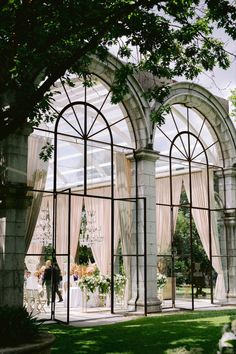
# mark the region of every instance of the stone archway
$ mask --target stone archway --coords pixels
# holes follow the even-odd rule
[[[235,273],[236,266],[235,241],[235,224],[236,220],[235,216],[236,200],[235,186],[236,182],[235,170],[236,152],[236,131],[234,126],[228,115],[227,101],[216,97],[204,88],[196,84],[184,82],[170,84],[170,91],[169,95],[166,99],[165,103],[169,105],[184,105],[188,110],[193,109],[203,116],[209,122],[208,127],[210,132],[215,135],[220,143],[220,159],[219,170],[214,172],[217,179],[218,190],[221,200],[223,200],[222,209],[224,216],[224,231],[223,236],[219,239],[222,261],[224,267],[225,283],[228,288],[227,292],[228,297],[235,296],[236,292]]]
[[[206,117],[214,127],[217,135],[222,144],[223,150],[225,168],[231,167],[236,161],[236,130],[229,116],[227,102],[226,100],[217,97],[201,86],[197,84],[186,82],[178,82],[170,85],[170,93],[165,102],[164,103],[171,105],[178,103],[197,110]]]

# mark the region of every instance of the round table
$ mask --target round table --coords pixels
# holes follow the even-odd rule
[[[70,291],[69,289],[70,294],[70,298],[69,305],[71,307],[82,307],[82,293],[81,289],[77,286],[75,287],[70,287]],[[68,294],[67,290],[64,295],[64,307],[67,307],[67,302]]]

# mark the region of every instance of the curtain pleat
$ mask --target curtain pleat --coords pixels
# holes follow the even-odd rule
[[[67,256],[60,256],[60,254],[68,254],[69,226],[69,213],[68,215],[69,207],[69,196],[67,195],[58,194],[57,198],[56,223],[56,245],[57,261],[61,269],[66,269],[66,265],[68,260]],[[75,196],[71,196],[71,206],[70,229],[71,233],[70,244],[70,250],[71,262],[73,262],[76,254],[79,239],[79,235],[81,222],[81,217],[83,201],[83,197]]]
[[[94,227],[100,230],[101,235],[103,238],[101,242],[97,242],[92,245],[92,250],[95,261],[102,275],[109,275],[111,272],[111,199],[107,199],[88,197],[84,197],[85,209],[87,211],[91,211],[95,212],[95,218]],[[93,194],[106,196],[110,196],[111,191],[111,187],[102,187],[98,188],[89,190],[89,193]]]
[[[195,224],[204,249],[209,259],[210,256],[209,241],[209,217],[208,210],[200,209],[201,208],[210,208],[208,201],[208,190],[207,171],[203,169],[203,171],[192,173],[191,177],[192,193],[192,213]],[[212,263],[213,267],[218,274],[216,283],[215,292],[215,298],[221,300],[225,299],[226,295],[222,264],[220,257],[220,250],[217,232],[217,221],[216,217],[215,212],[211,212],[211,236],[212,256],[213,254]],[[209,181],[210,201],[213,202],[214,200],[213,175],[212,171],[209,171]],[[184,185],[189,201],[190,199],[190,194],[189,175],[183,175]]]
[[[116,225],[116,232],[115,247],[117,247],[120,238],[121,242],[122,254],[126,255],[132,253],[131,240],[131,202],[123,201],[116,201],[115,215]],[[125,154],[117,152],[115,156],[116,175],[116,179],[115,192],[117,198],[130,198],[131,194],[131,162],[126,158]],[[132,295],[128,291],[131,291],[130,283],[131,275],[131,256],[124,256],[123,259],[125,272],[127,279],[125,295],[125,301]]]
[[[25,250],[27,254],[31,242],[37,221],[43,196],[43,192],[45,187],[47,175],[48,165],[48,161],[46,162],[39,158],[39,154],[42,148],[48,140],[46,138],[35,136],[30,136],[28,139],[28,153],[27,176],[27,186],[37,190],[43,191],[41,192],[28,192],[28,195],[32,197],[32,201],[30,207],[27,208],[26,223]]]
[[[170,177],[157,178],[156,181],[156,224],[157,246],[157,254],[165,254],[170,252],[171,242],[171,210],[169,206],[171,201],[170,190]],[[172,204],[179,204],[182,186],[182,175],[172,176]],[[173,226],[175,230],[177,220],[178,212],[179,207],[173,207]],[[167,204],[165,205],[161,205],[159,204]]]

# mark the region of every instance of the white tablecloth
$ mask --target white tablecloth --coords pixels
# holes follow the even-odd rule
[[[77,286],[73,287],[72,285],[70,288],[70,303],[69,305],[71,308],[80,307],[84,309],[88,307],[98,307],[100,303],[98,292],[96,290],[94,293],[90,293],[82,292],[80,288]],[[67,307],[67,300],[68,294],[67,289],[64,293],[64,307]],[[87,296],[88,294],[88,298],[87,300]]]
[[[77,286],[78,287],[70,287],[70,307],[82,307],[82,293],[81,289]],[[67,301],[68,293],[69,292],[65,291],[64,296],[64,307],[67,307]]]

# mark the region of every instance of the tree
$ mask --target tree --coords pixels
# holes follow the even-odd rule
[[[191,256],[193,262],[200,263],[202,271],[206,274],[209,272],[210,266],[210,262],[208,258],[204,249],[194,221],[192,217],[191,233],[190,237],[190,211],[188,199],[185,191],[181,191],[180,202],[181,207],[179,209],[173,243],[173,247],[175,248],[176,252],[177,259],[175,263],[175,269],[177,281],[177,284],[180,285],[184,282],[188,283],[192,280],[190,278],[191,272]],[[192,242],[192,250],[191,247],[191,242]],[[190,239],[192,235],[192,241]]]
[[[219,40],[213,38],[213,25],[221,27],[234,39],[236,38],[236,6],[225,0],[214,1],[210,0],[165,0],[92,0],[88,1],[80,0],[1,0],[0,5],[0,54],[1,58],[0,75],[0,139],[5,137],[27,122],[37,126],[42,119],[49,120],[53,119],[53,113],[50,109],[50,102],[53,98],[49,88],[61,77],[68,81],[67,70],[85,78],[85,84],[91,84],[90,78],[87,74],[92,55],[104,61],[111,46],[118,46],[118,57],[124,61],[124,66],[117,69],[112,87],[114,103],[119,102],[128,91],[126,80],[128,76],[138,71],[147,71],[164,80],[162,85],[148,90],[145,96],[150,100],[155,99],[161,103],[168,91],[165,86],[166,79],[170,80],[174,77],[183,75],[190,80],[203,70],[210,70],[216,65],[226,69],[230,64],[228,56]],[[137,47],[142,59],[135,63],[132,59],[132,47]],[[162,119],[161,110],[152,114],[152,118],[160,123]]]

